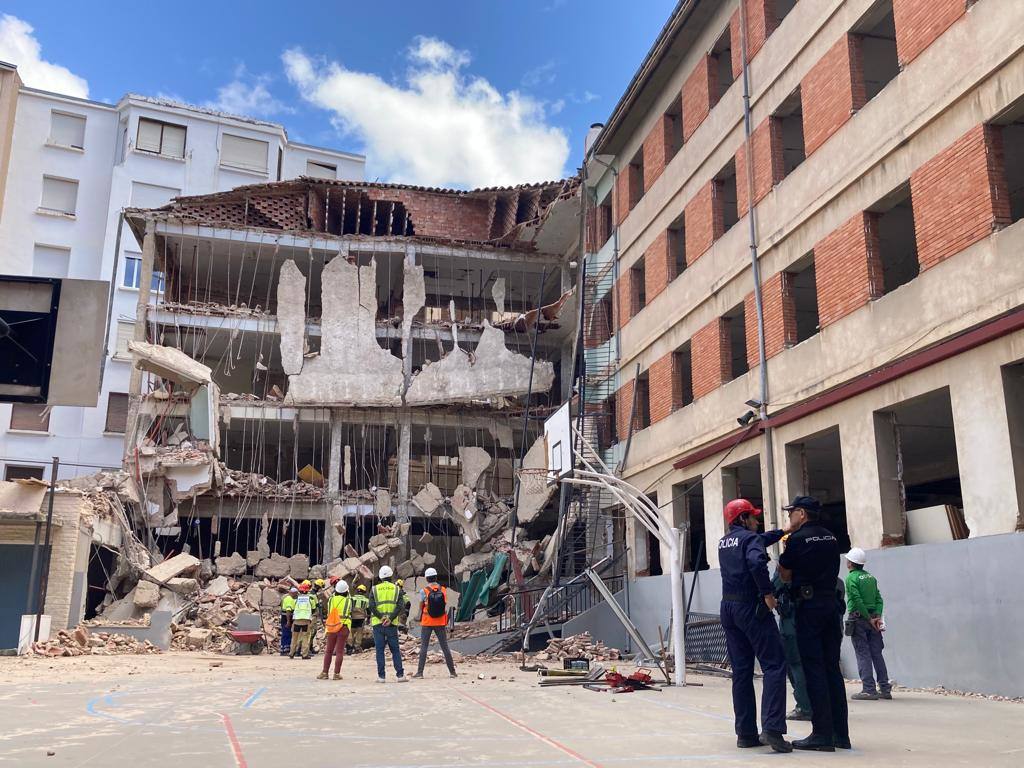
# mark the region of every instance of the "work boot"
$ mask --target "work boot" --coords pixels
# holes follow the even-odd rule
[[[781,753],[788,753],[793,751],[792,745],[786,741],[782,734],[775,732],[764,731],[759,738],[759,742],[764,745],[771,747],[774,752]]]
[[[835,746],[832,738],[817,735],[812,732],[809,736],[803,739],[795,740],[792,743],[792,747],[799,750],[829,752],[835,752]]]
[[[411,679],[416,680],[423,679],[423,673],[419,672],[417,672],[411,676]]]
[[[893,698],[891,690],[883,690],[877,695],[881,699],[888,700],[892,700]]]
[[[786,715],[786,720],[801,721],[810,721],[812,718],[812,714],[798,707],[796,707]]]
[[[334,673],[333,678],[333,680],[341,680],[343,679],[341,674],[339,673]]]
[[[862,691],[851,696],[851,700],[859,701],[862,700],[878,700],[879,695],[874,692]]]
[[[737,748],[743,749],[748,748],[753,748],[762,746],[759,736],[737,736]]]
[[[309,655],[305,655],[301,658],[303,658],[303,660],[310,660],[311,658],[311,656]]]
[[[834,742],[834,746],[839,749],[850,750],[852,749],[852,745],[850,740],[848,737],[844,738],[835,736],[833,740]]]
[[[450,670],[450,678],[457,678],[458,676],[455,670]]]
[[[321,672],[317,677],[318,680],[327,680],[328,678],[328,673],[326,672]]]

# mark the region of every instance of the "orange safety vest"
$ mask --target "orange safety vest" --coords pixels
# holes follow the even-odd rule
[[[420,625],[430,627],[445,627],[448,621],[447,612],[444,616],[438,617],[431,617],[427,611],[427,600],[423,599],[421,606],[421,610]],[[447,596],[445,587],[435,584],[428,584],[424,589],[426,594],[435,589],[440,589],[445,598],[447,604]]]

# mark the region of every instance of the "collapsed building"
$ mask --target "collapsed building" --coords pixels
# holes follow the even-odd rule
[[[381,563],[391,563],[402,579],[419,575],[430,564],[449,582],[509,564],[517,579],[536,572],[549,556],[559,506],[554,487],[516,489],[515,468],[544,465],[543,418],[571,396],[578,325],[576,257],[581,232],[577,180],[468,191],[305,178],[174,200],[163,208],[126,210],[124,221],[141,246],[142,276],[133,338],[120,340],[134,358],[124,461],[140,541],[165,556],[188,552],[216,575],[277,579],[333,575],[368,581]]]

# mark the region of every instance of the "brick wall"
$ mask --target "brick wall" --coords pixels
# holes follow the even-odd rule
[[[787,272],[782,272],[770,277],[763,283],[762,292],[764,315],[766,356],[769,358],[797,343],[796,307],[793,286],[794,274]],[[751,369],[759,364],[756,302],[752,291],[745,299],[745,335],[748,365]]]
[[[644,254],[645,276],[645,286],[646,299],[649,304],[656,296],[662,292],[675,277],[675,261],[670,246],[671,241],[669,231],[664,229],[655,239]]]
[[[650,405],[650,416],[652,424],[663,419],[682,406],[682,390],[681,371],[674,353],[670,352],[652,364],[649,369]]]
[[[994,230],[1011,224],[1008,190],[1003,163],[1002,132],[1000,126],[978,125],[911,175],[911,188],[919,262],[923,270],[931,267],[987,236]]]
[[[814,249],[816,285],[819,313],[819,325],[822,329],[882,295],[884,283],[879,248],[877,214],[862,212],[853,217],[817,244]]]
[[[626,165],[620,170],[616,180],[615,193],[615,216],[614,221],[616,225],[621,225],[639,198],[639,193],[643,186],[643,180],[640,175],[640,168],[631,163]]]
[[[724,216],[720,195],[717,190],[717,181],[711,180],[686,205],[684,214],[685,232],[686,262],[688,266],[694,262],[710,248],[714,241],[724,234]]]
[[[626,440],[629,433],[630,413],[633,406],[633,394],[636,380],[630,380],[617,390],[616,397],[616,425],[618,438],[622,441]],[[633,422],[633,428],[634,432],[640,429],[639,403]]]
[[[615,325],[615,329],[621,329],[640,309],[638,298],[638,286],[633,286],[633,281],[636,274],[633,268],[623,270],[614,287],[617,293]]]
[[[861,41],[859,37],[847,34],[840,39],[805,76],[801,83],[801,95],[805,151],[808,156],[818,148],[858,110],[867,102],[862,67]]]
[[[896,32],[898,59],[901,67],[909,63],[915,58],[966,12],[966,0],[893,0],[893,8]]]
[[[760,49],[768,37],[778,25],[777,16],[775,10],[775,0],[742,0],[746,7],[747,33],[747,61],[751,61]],[[734,78],[739,78],[742,73],[742,63],[740,33],[740,15],[738,7],[730,21],[730,30],[732,50],[732,67]]]
[[[643,146],[643,188],[645,192],[649,189],[662,173],[670,157],[672,138],[672,119],[662,114],[644,141]]]
[[[751,133],[751,146],[754,163],[754,200],[755,206],[784,176],[784,164],[782,130],[782,122],[776,118],[770,116]],[[748,209],[748,186],[747,177],[746,146],[744,143],[736,154],[735,162],[737,186],[737,206],[739,217],[744,216]]]
[[[718,90],[717,75],[713,61],[709,55],[704,55],[684,83],[682,88],[683,138],[684,142],[688,140],[707,116],[718,99]]]
[[[692,389],[695,400],[707,394],[731,379],[731,359],[729,329],[729,319],[717,318],[693,334],[691,341],[692,367]]]

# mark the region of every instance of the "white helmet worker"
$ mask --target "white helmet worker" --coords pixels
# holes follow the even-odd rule
[[[390,566],[384,565],[379,569],[378,576],[379,579],[390,579],[393,575],[393,571]]]
[[[430,578],[437,577],[438,573],[436,569],[432,567],[428,567],[424,572],[424,577],[429,579]]]
[[[844,555],[845,559],[855,564],[863,566],[866,562],[866,553],[862,548],[854,547],[849,552]]]
[[[335,583],[334,588],[335,594],[346,594],[349,590],[349,586],[345,580],[342,579]]]

